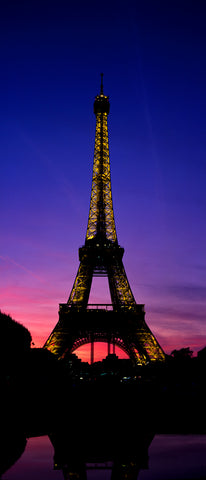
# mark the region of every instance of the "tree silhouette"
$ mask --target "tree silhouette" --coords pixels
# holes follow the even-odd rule
[[[191,347],[185,347],[187,348],[182,348],[178,350],[176,350],[176,349],[171,352],[171,356],[176,360],[180,361],[184,361],[192,358],[193,354],[193,351],[189,348]]]
[[[0,324],[1,340],[0,359],[1,371],[5,373],[6,375],[10,375],[19,368],[19,364],[22,360],[25,354],[29,352],[32,338],[29,330],[19,323],[12,319],[10,315],[5,314],[0,311]]]

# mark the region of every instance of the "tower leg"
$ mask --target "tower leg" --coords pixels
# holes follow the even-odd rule
[[[94,362],[94,342],[92,339],[91,344],[91,356],[90,361],[91,359],[91,364],[95,363]]]

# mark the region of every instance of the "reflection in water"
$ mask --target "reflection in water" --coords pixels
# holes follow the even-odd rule
[[[123,431],[123,437],[119,429],[119,437],[112,429],[112,425],[108,432],[105,428],[98,429],[98,421],[96,430],[93,423],[91,422],[93,428],[85,435],[84,443],[80,440],[78,431],[74,432],[70,435],[68,430],[66,434],[61,431],[49,436],[54,448],[54,468],[62,471],[65,480],[73,479],[86,480],[87,476],[86,470],[94,464],[98,465],[98,469],[111,470],[111,480],[118,480],[125,479],[136,480],[141,469],[148,467],[148,448],[154,436],[153,434],[147,433],[140,429],[138,433],[134,429],[135,435],[129,438],[130,430]]]
[[[206,478],[206,435],[156,435],[149,448],[149,470],[141,470],[138,476],[138,480],[153,480],[190,479],[194,480]],[[63,480],[63,475],[62,470],[53,470],[53,460],[54,450],[48,437],[37,437],[29,439],[24,453],[12,468],[2,476],[2,480]],[[101,470],[89,469],[87,472],[87,480],[109,480],[111,477],[111,469]],[[95,466],[91,464],[87,466]],[[107,464],[108,467],[112,465]]]
[[[61,434],[50,435],[50,438],[54,447],[54,468],[62,471],[65,480],[74,479],[87,480],[87,470],[96,466],[95,470],[110,470],[111,474],[109,478],[112,480],[120,480],[125,479],[136,480],[139,472],[142,468],[148,468],[148,448],[154,435],[141,433],[139,438],[136,432],[133,442],[134,448],[127,437],[126,441],[122,438],[119,443],[111,430],[108,434],[107,439],[104,434],[103,437],[96,436],[93,443],[92,436],[88,434],[86,440],[87,444],[82,448],[76,448],[77,443],[73,437],[69,439],[69,435],[65,436]]]
[[[11,468],[2,476],[2,480],[63,480],[63,476],[61,471],[57,471],[53,470],[53,456],[54,452],[53,447],[47,435],[42,437],[36,437],[28,439],[27,444],[25,451],[21,457],[12,468]]]

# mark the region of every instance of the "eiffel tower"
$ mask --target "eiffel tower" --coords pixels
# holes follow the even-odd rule
[[[91,196],[89,214],[85,243],[79,250],[79,258],[80,262],[77,274],[67,304],[59,304],[59,320],[44,346],[59,358],[63,358],[74,351],[80,346],[87,343],[91,343],[91,364],[94,359],[94,342],[101,341],[108,343],[108,354],[112,345],[116,345],[123,349],[134,363],[142,365],[152,361],[164,361],[165,357],[164,353],[145,321],[144,305],[137,304],[129,284],[122,260],[125,251],[118,243],[114,218],[112,197],[110,167],[107,118],[110,110],[109,97],[103,94],[103,74],[101,74],[101,83],[100,94],[96,96],[94,103],[94,111],[96,118],[96,126]],[[93,276],[107,276],[108,278],[111,301],[110,305],[88,305]]]

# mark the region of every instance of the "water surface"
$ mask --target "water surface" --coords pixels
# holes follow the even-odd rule
[[[206,435],[156,435],[149,448],[149,470],[141,470],[138,476],[138,480],[191,480],[206,479]],[[2,476],[2,480],[63,480],[63,472],[58,470],[53,470],[53,456],[54,452],[53,447],[48,437],[45,436],[32,438],[28,440],[25,451],[19,460]],[[87,476],[88,480],[110,480],[111,470],[88,470]]]

